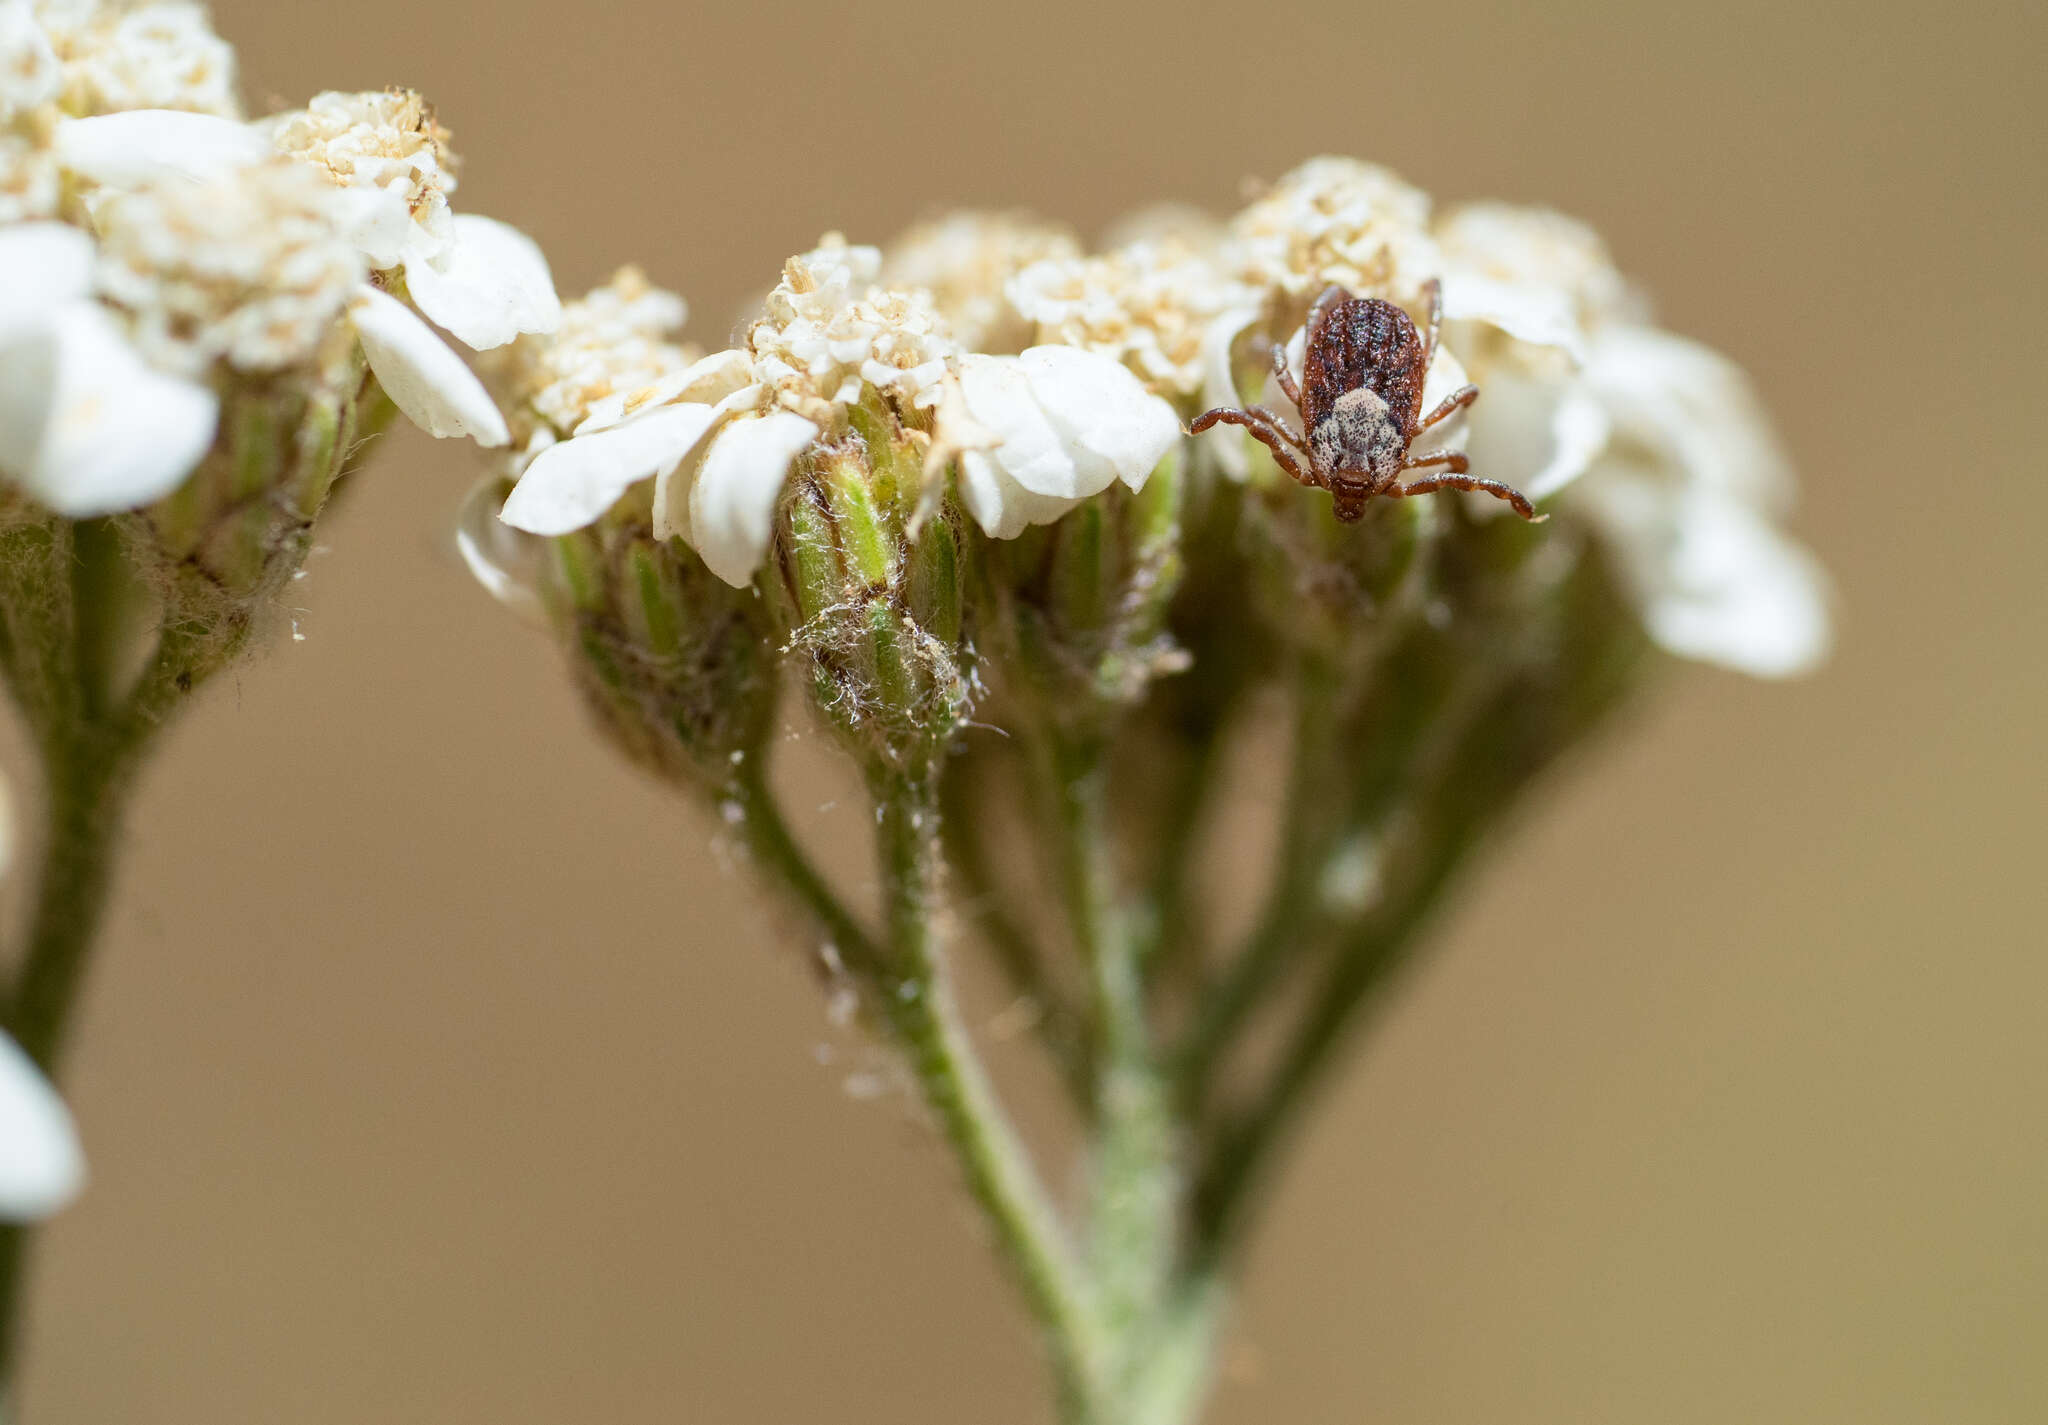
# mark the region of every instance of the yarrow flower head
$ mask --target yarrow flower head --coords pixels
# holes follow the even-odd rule
[[[1203,389],[1217,356],[1216,331],[1242,325],[1259,310],[1259,292],[1220,269],[1214,253],[1175,236],[1135,241],[1100,256],[1055,258],[1038,262],[1011,279],[1010,290],[1014,307],[1035,325],[1035,340],[1099,352],[1126,364],[1150,390],[1172,399],[1191,397]]]
[[[1178,436],[1173,414],[1112,361],[1070,348],[1038,347],[1013,357],[963,352],[928,293],[881,286],[879,252],[829,237],[817,250],[792,258],[741,346],[712,355],[647,387],[600,401],[571,438],[536,458],[505,507],[505,521],[534,533],[558,534],[590,524],[632,486],[653,476],[656,535],[683,537],[721,577],[738,586],[750,581],[768,551],[778,501],[793,464],[808,452],[822,454],[843,440],[863,410],[888,417],[889,431],[870,430],[861,439],[902,444],[938,481],[957,456],[962,503],[984,528],[1001,536],[1051,518],[1119,478],[1139,483]]]
[[[1431,204],[1428,195],[1381,167],[1346,157],[1319,157],[1298,166],[1238,214],[1230,226],[1228,242],[1231,264],[1241,279],[1300,308],[1333,283],[1361,297],[1372,296],[1403,303],[1414,303],[1439,264],[1428,228]]]
[[[1013,306],[1009,283],[1022,270],[1041,261],[1080,257],[1081,241],[1069,228],[1024,213],[965,210],[923,223],[898,236],[884,251],[880,280],[894,289],[918,288],[928,292],[962,348],[983,353],[1012,353],[1033,343],[1033,322]]]
[[[373,270],[403,269],[408,293],[419,310],[468,345],[479,350],[501,346],[522,333],[547,333],[559,322],[560,306],[540,249],[514,229],[490,219],[454,213],[448,201],[457,184],[449,134],[425,100],[413,90],[320,94],[307,108],[269,120],[268,131],[279,152],[305,163],[352,199],[350,231]]]
[[[126,321],[131,341],[145,360],[160,369],[198,378],[219,360],[241,371],[275,371],[311,359],[368,273],[362,256],[340,231],[332,192],[302,166],[279,161],[235,172],[206,184],[164,183],[110,198],[98,211],[97,291]]]
[[[606,285],[563,305],[560,324],[551,335],[528,335],[485,355],[482,364],[487,381],[505,407],[516,447],[530,448],[537,438],[543,447],[574,432],[600,403],[646,389],[688,368],[703,356],[700,349],[673,340],[687,321],[688,307],[681,295],[654,286],[641,269],[628,266],[617,271]]]
[[[367,361],[385,396],[430,433],[503,444],[509,433],[480,383],[396,294],[476,348],[551,329],[560,314],[545,261],[531,242],[506,225],[449,210],[454,161],[430,107],[410,91],[319,96],[307,110],[251,125],[234,118],[232,53],[205,29],[203,11],[188,5],[37,4],[0,0],[0,241],[10,283],[0,327],[0,360],[11,386],[0,406],[0,467],[50,508],[76,517],[146,505],[174,490],[212,445],[221,399],[240,383],[294,369],[341,389],[350,360]]]

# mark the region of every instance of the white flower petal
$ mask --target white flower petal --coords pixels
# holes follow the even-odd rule
[[[71,1117],[51,1085],[12,1039],[0,1034],[0,1218],[16,1221],[43,1218],[73,1199],[84,1180],[84,1164]]]
[[[1094,494],[1114,480],[1122,480],[1130,489],[1138,490],[1183,433],[1171,404],[1149,392],[1127,366],[1106,355],[1059,344],[1029,348],[1017,358],[1042,409],[1060,432],[1084,477],[1082,494]]]
[[[673,402],[718,403],[749,384],[753,380],[752,361],[747,351],[729,348],[706,356],[686,368],[638,390],[616,393],[592,404],[585,419],[573,433],[580,436],[608,429],[646,410]]]
[[[1738,501],[1702,488],[1694,488],[1670,510],[1672,541],[1662,550],[1622,540],[1623,563],[1629,569],[1650,634],[1666,650],[1683,657],[1712,662],[1761,677],[1789,677],[1810,670],[1824,658],[1831,642],[1826,579],[1812,556],[1777,529],[1769,519]]]
[[[54,144],[60,163],[75,174],[109,187],[128,188],[167,177],[199,182],[273,157],[271,141],[261,129],[216,116],[172,110],[133,110],[91,117],[59,121]]]
[[[1490,376],[1470,413],[1468,451],[1473,472],[1511,484],[1536,501],[1556,493],[1581,476],[1606,446],[1611,426],[1604,407],[1575,383],[1538,379],[1501,369]]]
[[[384,189],[353,187],[333,189],[330,198],[342,236],[363,254],[371,269],[381,271],[402,265],[415,232],[410,211],[402,194]]]
[[[95,247],[92,237],[80,229],[60,222],[27,222],[0,227],[0,274],[5,274],[5,282],[0,284],[0,344],[39,323],[64,305],[91,292]]]
[[[485,447],[504,446],[510,438],[505,421],[482,384],[457,355],[411,310],[387,293],[364,285],[350,302],[350,314],[372,372],[395,404],[416,424],[438,438],[469,436]]]
[[[1453,266],[1442,275],[1443,315],[1446,321],[1471,320],[1491,325],[1523,342],[1566,350],[1576,359],[1584,358],[1585,340],[1572,294],[1561,287],[1543,283],[1507,281]]]
[[[510,526],[540,535],[560,535],[585,527],[603,515],[633,485],[681,462],[698,444],[721,416],[716,406],[680,403],[650,411],[621,427],[559,442],[538,455],[522,476],[499,516]]]
[[[746,587],[762,562],[772,535],[774,510],[793,459],[819,437],[819,426],[793,412],[777,410],[758,417],[736,419],[722,431],[709,447],[690,490],[690,535],[695,548],[713,573],[736,587]]]
[[[77,519],[148,505],[179,485],[210,448],[217,419],[217,399],[209,388],[151,370],[134,352],[108,313],[91,301],[77,301],[54,313],[37,329],[0,348],[0,466],[51,509]]]
[[[1232,309],[1213,321],[1204,336],[1201,356],[1204,374],[1202,398],[1206,408],[1239,407],[1244,401],[1237,389],[1233,354],[1236,341],[1260,314],[1255,306]],[[1245,432],[1235,427],[1216,427],[1199,447],[1209,452],[1226,478],[1241,482],[1248,478],[1252,467]]]
[[[1073,500],[1031,492],[1009,476],[1005,468],[983,451],[970,449],[958,455],[959,493],[963,506],[990,538],[1014,539],[1030,526],[1053,523],[1074,506]]]
[[[1101,483],[1089,489],[1068,445],[1042,408],[1029,379],[1016,358],[972,355],[960,359],[957,371],[966,411],[973,421],[999,438],[1000,443],[986,453],[1010,479],[1029,491],[1070,501],[1103,488]]]
[[[1601,330],[1590,348],[1585,376],[1590,390],[1604,402],[1619,432],[1678,462],[1693,480],[1735,494],[1761,508],[1782,513],[1789,505],[1794,484],[1790,465],[1742,369],[1714,351],[1689,340],[1647,327],[1621,326]]]
[[[410,260],[406,263],[407,289],[420,312],[475,350],[500,347],[523,333],[549,334],[559,326],[562,311],[545,257],[536,243],[508,224],[475,215],[457,215],[452,218],[455,240],[432,261]]]
[[[1470,382],[1464,367],[1447,348],[1439,346],[1425,378],[1421,401],[1421,413],[1426,415]],[[1469,406],[1416,437],[1416,451],[1438,449],[1463,450],[1466,444],[1471,410]]]

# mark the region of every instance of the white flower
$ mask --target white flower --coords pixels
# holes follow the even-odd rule
[[[1014,352],[1032,342],[1032,323],[1012,306],[1006,284],[1020,271],[1042,260],[1080,257],[1081,244],[1071,229],[1022,213],[963,210],[910,229],[886,247],[879,279],[887,286],[900,289],[919,288],[929,292],[956,340],[966,349],[983,352]]]
[[[332,350],[329,333],[351,331],[383,388],[404,413],[435,436],[469,435],[490,446],[507,441],[505,422],[475,376],[409,308],[363,281],[363,261],[344,237],[333,191],[276,158],[257,165],[219,167],[204,181],[158,170],[155,184],[106,193],[95,206],[104,239],[98,250],[86,232],[56,222],[0,226],[0,268],[11,280],[0,306],[0,468],[52,509],[76,518],[150,504],[178,486],[211,446],[219,404],[210,383],[216,368],[259,373],[317,361]],[[86,152],[99,152],[96,127],[134,115],[72,121],[87,134]],[[197,115],[174,115],[198,124],[238,126]]]
[[[44,1217],[74,1198],[84,1179],[84,1165],[71,1117],[49,1083],[10,1037],[0,1033],[0,1220],[21,1221]],[[5,784],[0,782],[0,869],[12,859],[13,823]]]
[[[1101,256],[1042,260],[1019,273],[1010,284],[1011,303],[1035,325],[1035,341],[1073,346],[1107,355],[1127,365],[1152,391],[1171,397],[1190,397],[1204,389],[1213,355],[1212,333],[1220,321],[1240,331],[1259,311],[1259,292],[1223,273],[1207,253],[1176,238],[1138,241]]]
[[[1764,676],[1790,676],[1824,658],[1830,640],[1826,582],[1814,559],[1776,527],[1792,502],[1793,476],[1765,415],[1739,368],[1706,348],[1646,325],[1641,305],[1587,228],[1552,213],[1486,205],[1452,215],[1439,231],[1448,268],[1492,289],[1489,299],[1465,310],[1475,320],[1446,328],[1483,391],[1469,418],[1472,468],[1585,517],[1601,534],[1651,634],[1667,651]]]
[[[50,1084],[12,1039],[0,1033],[0,1220],[23,1221],[41,1218],[64,1206],[76,1195],[84,1180],[84,1162],[70,1115]]]
[[[1136,491],[1183,434],[1171,405],[1149,393],[1124,365],[1103,354],[1065,346],[1033,346],[1017,357],[968,355],[957,364],[962,414],[988,436],[959,442],[969,446],[959,457],[962,505],[992,538],[1014,538],[1030,525],[1047,523],[1119,480]],[[946,406],[940,408],[940,440],[948,439]]]
[[[718,576],[739,587],[749,583],[768,552],[776,506],[793,464],[830,432],[845,430],[848,406],[872,389],[905,413],[937,407],[932,449],[960,455],[962,499],[985,530],[1004,538],[1052,517],[1119,479],[1139,486],[1181,433],[1171,406],[1147,393],[1130,372],[1108,357],[1071,348],[1036,347],[1017,357],[970,356],[959,352],[926,294],[878,287],[875,250],[829,243],[791,261],[743,348],[714,354],[637,392],[616,392],[594,406],[572,438],[539,451],[507,500],[501,518],[536,535],[562,534],[597,520],[631,487],[653,476],[654,533],[684,537]]]
[[[639,269],[628,267],[616,272],[608,284],[564,305],[560,325],[552,335],[528,335],[482,358],[484,373],[515,424],[515,437],[524,441],[543,431],[548,441],[571,434],[604,401],[644,390],[687,369],[702,356],[700,351],[670,340],[687,320],[687,306],[679,295],[653,286]]]
[[[97,283],[100,296],[127,316],[132,340],[145,358],[160,369],[198,378],[218,359],[242,371],[274,371],[310,360],[366,274],[363,259],[340,234],[330,190],[301,166],[275,161],[204,183],[162,183],[113,197],[99,207]]]
[[[320,94],[305,109],[271,119],[267,128],[277,150],[314,167],[355,202],[351,233],[375,270],[403,267],[411,299],[421,312],[475,350],[501,346],[522,333],[551,333],[560,319],[560,306],[545,259],[536,245],[513,228],[490,219],[453,213],[447,199],[457,184],[447,134],[421,96],[411,91]]]
[[[1411,307],[1440,266],[1429,229],[1429,196],[1383,168],[1348,158],[1320,157],[1306,161],[1277,182],[1269,192],[1246,207],[1232,221],[1227,247],[1233,267],[1245,281],[1291,300],[1297,310],[1333,283],[1360,297],[1378,297]]]
[[[829,424],[846,405],[858,400],[864,382],[912,404],[943,376],[946,360],[961,350],[927,292],[895,290],[878,284],[881,257],[873,247],[850,247],[836,234],[828,234],[817,250],[789,259],[782,280],[766,300],[766,316],[750,329],[746,343],[754,361],[754,376],[774,403],[821,424]]]

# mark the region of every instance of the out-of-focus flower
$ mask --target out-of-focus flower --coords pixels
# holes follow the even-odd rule
[[[71,1117],[51,1085],[12,1039],[0,1033],[0,1220],[21,1221],[44,1217],[62,1207],[74,1197],[84,1180],[84,1163]],[[0,871],[12,860],[14,827],[7,786],[0,781]]]
[[[1793,501],[1792,469],[1740,368],[1712,351],[1647,324],[1641,304],[1588,228],[1553,213],[1489,204],[1451,214],[1438,230],[1448,271],[1496,288],[1497,330],[1450,330],[1483,392],[1470,417],[1470,450],[1475,468],[1584,516],[1599,530],[1653,637],[1670,652],[1768,677],[1806,671],[1825,655],[1830,640],[1826,581],[1812,557],[1777,527]]]
[[[211,445],[217,411],[214,372],[265,373],[315,361],[338,329],[357,341],[387,394],[416,424],[438,436],[469,435],[488,445],[506,441],[505,423],[473,374],[404,304],[365,282],[364,262],[346,237],[333,191],[293,164],[275,158],[260,164],[221,166],[204,182],[166,176],[133,190],[106,192],[93,206],[100,243],[81,229],[51,222],[0,227],[0,269],[20,282],[0,333],[0,366],[8,377],[0,405],[0,467],[57,512],[79,517],[149,504],[175,488]]]
[[[183,110],[233,119],[240,117],[234,49],[213,31],[204,6],[171,0],[161,3],[124,3],[120,0],[24,0],[20,7],[33,13],[57,67],[58,79],[50,94],[68,114],[79,116],[143,109]]]
[[[1032,343],[1033,323],[1012,305],[1008,284],[1015,275],[1038,261],[1080,257],[1081,241],[1070,229],[1021,212],[958,211],[910,229],[884,248],[880,282],[895,289],[921,288],[929,292],[955,339],[964,349],[986,353],[1015,352]]]
[[[593,523],[632,485],[653,476],[655,537],[682,536],[720,577],[737,586],[750,581],[768,550],[778,497],[796,459],[843,437],[867,390],[887,402],[905,429],[949,452],[974,451],[962,460],[962,497],[972,515],[992,533],[1018,531],[1125,477],[1141,446],[1153,447],[1147,471],[1178,435],[1177,420],[1118,365],[1091,353],[1061,348],[1034,349],[1017,357],[967,356],[952,338],[928,294],[879,286],[880,254],[830,238],[820,249],[791,259],[744,346],[709,356],[648,386],[599,401],[572,437],[539,453],[506,503],[503,519],[536,534],[561,534]]]
[[[0,1033],[0,1219],[19,1221],[39,1219],[58,1210],[75,1197],[84,1180],[84,1164],[72,1119],[54,1089],[12,1039]]]

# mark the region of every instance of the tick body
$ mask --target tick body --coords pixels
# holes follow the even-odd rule
[[[1198,434],[1220,423],[1242,426],[1270,448],[1281,467],[1297,482],[1330,491],[1338,520],[1356,522],[1374,496],[1411,496],[1448,488],[1485,492],[1508,502],[1523,519],[1538,519],[1527,497],[1503,483],[1470,475],[1466,455],[1449,449],[1413,453],[1415,438],[1477,400],[1478,388],[1468,384],[1425,414],[1422,409],[1423,384],[1436,353],[1441,316],[1440,284],[1433,278],[1426,286],[1430,322],[1425,336],[1399,306],[1374,298],[1355,298],[1339,286],[1328,287],[1312,307],[1306,324],[1303,379],[1297,388],[1282,346],[1273,347],[1273,368],[1279,385],[1301,412],[1307,433],[1305,438],[1268,407],[1218,408],[1199,416],[1190,429]],[[1404,482],[1406,471],[1432,472]]]

